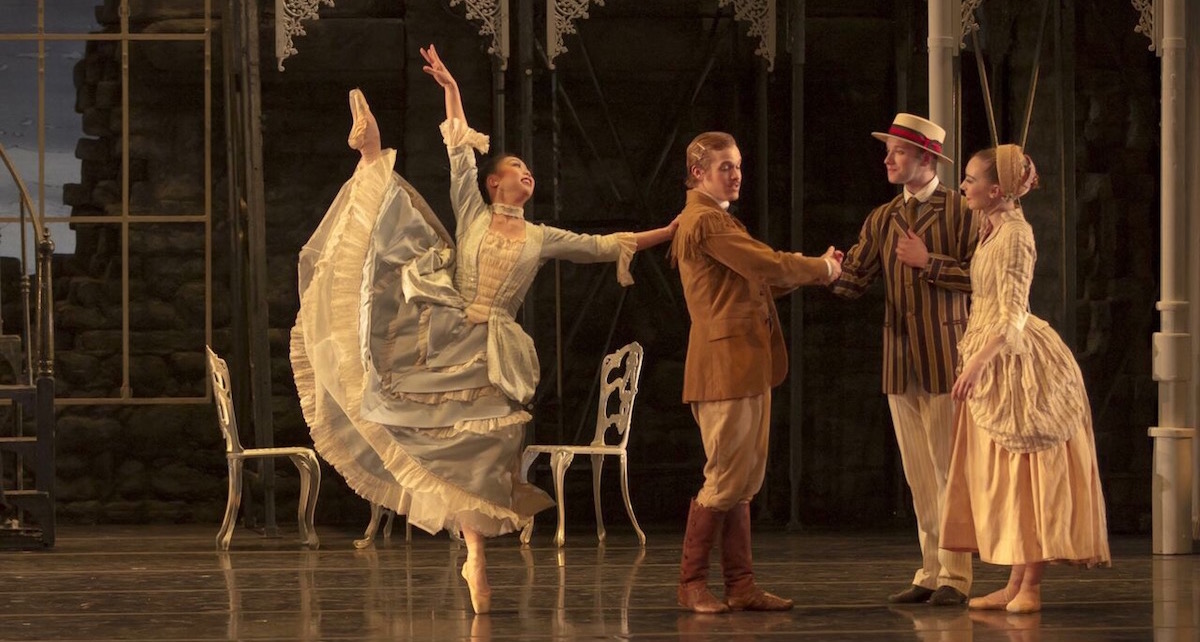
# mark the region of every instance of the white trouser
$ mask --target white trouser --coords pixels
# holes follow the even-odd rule
[[[933,589],[946,584],[968,595],[972,580],[972,559],[970,553],[958,553],[939,549],[939,528],[945,504],[946,487],[953,445],[955,403],[950,394],[930,394],[921,387],[915,376],[910,374],[908,388],[904,394],[888,394],[888,401],[906,478],[912,494],[923,561],[912,582],[915,585]]]

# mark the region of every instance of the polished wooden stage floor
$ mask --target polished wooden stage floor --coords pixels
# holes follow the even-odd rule
[[[650,531],[647,549],[640,549],[633,535],[613,528],[606,546],[597,547],[594,532],[570,531],[565,549],[556,549],[550,541],[552,528],[543,522],[531,548],[521,549],[514,535],[493,541],[488,558],[494,594],[492,615],[473,616],[464,582],[457,573],[465,552],[446,538],[415,534],[411,545],[400,536],[366,550],[355,550],[351,530],[320,526],[321,549],[303,551],[288,535],[270,540],[244,528],[236,531],[231,552],[219,553],[212,548],[216,527],[70,527],[61,529],[57,547],[40,552],[0,551],[0,640],[532,640],[571,639],[1036,641],[1200,640],[1200,566],[1192,556],[1152,557],[1149,539],[1115,539],[1113,569],[1050,568],[1043,587],[1044,611],[1024,617],[931,606],[889,607],[883,596],[907,585],[918,559],[915,534],[804,534],[756,532],[756,569],[760,585],[797,601],[797,608],[788,613],[699,616],[678,610],[674,600],[682,528]],[[976,562],[976,595],[1001,586],[1006,571]]]

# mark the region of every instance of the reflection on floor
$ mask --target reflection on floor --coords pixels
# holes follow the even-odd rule
[[[291,538],[265,539],[250,530],[239,529],[227,554],[212,549],[216,527],[63,528],[54,550],[31,552],[0,551],[0,640],[511,640],[588,639],[1026,641],[1200,640],[1200,568],[1191,556],[1153,557],[1148,539],[1114,539],[1114,568],[1089,570],[1050,567],[1043,588],[1044,611],[1020,617],[948,607],[888,607],[883,596],[907,585],[919,555],[914,535],[756,533],[755,562],[760,585],[797,601],[797,609],[788,613],[700,616],[680,611],[673,602],[682,534],[671,529],[648,533],[648,548],[641,550],[633,533],[611,533],[604,548],[582,531],[569,538],[566,549],[554,549],[546,529],[524,550],[513,535],[494,541],[488,554],[494,613],[474,617],[464,582],[457,572],[466,552],[446,538],[415,533],[411,545],[400,537],[365,550],[354,550],[355,531],[319,527],[322,549],[303,551]],[[976,562],[976,595],[1001,586],[1007,571]],[[711,586],[720,594],[719,578]]]

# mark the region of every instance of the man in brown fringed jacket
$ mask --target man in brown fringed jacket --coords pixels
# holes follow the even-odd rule
[[[707,457],[704,485],[690,506],[677,594],[680,605],[695,612],[716,613],[731,610],[788,610],[794,603],[757,588],[753,578],[749,502],[761,487],[765,473],[769,437],[771,388],[781,383],[788,369],[787,353],[773,299],[803,285],[828,284],[840,273],[840,254],[831,247],[820,259],[774,250],[750,236],[743,225],[725,210],[740,195],[741,155],[732,136],[718,131],[698,135],[687,149],[688,194],[670,251],[672,263],[678,266],[691,321],[682,400],[690,405],[699,428]],[[725,582],[725,602],[718,601],[707,589],[708,556],[716,536],[721,535],[721,561]]]

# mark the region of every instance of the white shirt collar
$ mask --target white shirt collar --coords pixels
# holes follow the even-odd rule
[[[904,198],[904,202],[907,203],[909,199],[913,197],[917,198],[918,202],[923,203],[927,202],[939,185],[939,180],[936,174],[925,186],[915,193],[910,192],[906,186],[903,191]]]

